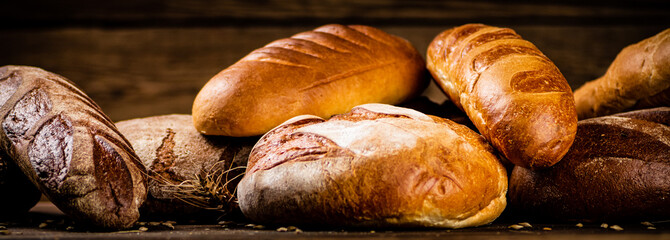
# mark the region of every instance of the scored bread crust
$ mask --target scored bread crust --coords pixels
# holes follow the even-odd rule
[[[146,197],[146,170],[128,142],[118,131],[114,124],[90,98],[66,78],[39,68],[26,66],[2,66],[0,70],[0,145],[26,176],[62,211],[82,224],[108,229],[121,229],[131,227],[139,217],[139,209]]]
[[[666,106],[670,105],[670,29],[667,29],[651,37],[626,47],[620,52],[602,77],[586,83],[574,92],[576,106],[579,118],[582,119],[613,114],[627,110]]]
[[[464,110],[481,134],[510,161],[517,165],[533,168],[545,168],[557,163],[568,150],[575,136],[577,119],[572,92],[567,82],[556,66],[531,43],[523,39],[511,29],[493,27],[481,24],[468,24],[441,32],[431,43],[427,52],[427,67],[440,87],[444,90],[454,104]]]
[[[238,208],[234,200],[234,190],[244,171],[249,153],[257,138],[236,138],[217,136],[205,136],[196,131],[192,123],[192,115],[180,114],[171,114],[126,120],[116,123],[117,128],[128,140],[147,169],[149,178],[148,187],[148,198],[140,209],[144,219],[170,218],[177,218],[182,219],[224,214]]]
[[[507,178],[506,171],[484,139],[466,127],[445,119],[426,115],[413,110],[380,104],[366,104],[354,108],[350,113],[336,116],[327,121],[315,116],[298,116],[277,127],[262,137],[251,152],[245,176],[238,186],[238,197],[240,206],[245,216],[255,221],[266,223],[330,226],[370,226],[385,227],[392,226],[415,227],[419,226],[457,228],[476,226],[492,222],[501,214],[506,205]]]
[[[574,144],[563,160],[551,168],[540,171],[533,171],[518,166],[514,168],[510,179],[509,202],[511,215],[526,215],[551,221],[568,220],[596,222],[601,221],[642,221],[665,220],[670,216],[670,152],[670,108],[664,107],[629,112],[608,116],[586,119],[579,122],[578,134]]]
[[[303,114],[311,114],[325,118],[348,111],[354,106],[366,103],[380,103],[397,104],[419,93],[427,84],[425,73],[425,63],[419,52],[407,41],[372,27],[357,25],[347,26],[333,24],[320,27],[310,31],[299,33],[289,38],[277,40],[252,52],[234,64],[214,76],[201,90],[194,101],[192,113],[196,129],[206,135],[246,136],[261,135],[292,117]]]

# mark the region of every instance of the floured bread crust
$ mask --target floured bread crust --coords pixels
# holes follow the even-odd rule
[[[349,113],[335,116],[327,121],[315,116],[303,116],[292,119],[270,131],[259,141],[251,152],[246,175],[238,186],[239,203],[244,215],[258,222],[306,225],[349,226],[419,226],[457,228],[482,225],[490,222],[497,218],[506,206],[507,177],[505,170],[483,138],[466,127],[441,118],[426,115],[413,110],[379,104],[367,104],[356,107]]]

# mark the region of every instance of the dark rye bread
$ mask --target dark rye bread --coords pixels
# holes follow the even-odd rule
[[[63,212],[77,220],[78,223],[106,229],[118,229],[130,227],[139,217],[138,208],[146,198],[146,171],[128,142],[117,130],[111,121],[90,98],[63,77],[34,67],[20,66],[5,66],[0,68],[0,146],[30,180],[36,186]]]
[[[142,219],[201,219],[218,217],[224,214],[239,213],[235,195],[236,186],[244,173],[249,153],[258,138],[238,138],[218,136],[206,136],[199,133],[193,125],[191,115],[179,114],[172,114],[121,121],[115,124],[119,130],[130,142],[149,173],[149,194],[145,203],[141,208]]]
[[[588,119],[580,121],[576,139],[571,149],[561,161],[550,169],[535,171],[516,166],[511,176],[509,196],[511,211],[520,214],[551,220],[607,221],[632,221],[670,219],[670,108],[662,107]]]
[[[517,165],[537,169],[551,166],[560,160],[568,150],[574,140],[577,122],[577,117],[572,92],[566,80],[556,66],[532,43],[523,39],[511,29],[494,27],[481,24],[467,24],[443,31],[431,42],[427,52],[427,67],[438,84],[456,106],[463,110],[484,137],[511,162]]]
[[[0,193],[2,193],[0,200],[0,219],[4,219],[10,217],[18,216],[27,212],[40,200],[41,193],[9,158],[4,151],[0,151]]]

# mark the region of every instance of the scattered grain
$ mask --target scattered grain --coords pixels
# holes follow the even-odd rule
[[[71,226],[68,226],[66,229],[66,231],[71,231],[75,230],[75,227]]]
[[[41,222],[38,226],[38,228],[42,229],[48,227],[48,223],[44,222],[42,224]]]
[[[617,231],[620,231],[625,230],[623,228],[617,225],[614,225],[610,226],[610,228]]]
[[[138,229],[140,232],[144,232],[148,231],[148,228],[146,227],[141,227]]]
[[[526,222],[522,222],[517,224],[520,225],[524,227],[532,228],[532,225],[530,223]]]
[[[553,229],[549,227],[545,227],[541,230],[550,231]]]
[[[511,225],[507,228],[511,228],[517,230],[524,228],[524,226],[516,224],[512,224],[514,225]]]
[[[278,232],[286,232],[289,230],[285,227],[280,227],[275,230]]]
[[[303,231],[301,229],[297,228],[296,227],[295,233],[298,234],[303,233]]]
[[[584,226],[582,223],[578,223],[574,226],[581,228]]]
[[[0,235],[10,235],[11,233],[9,230],[5,229],[4,230],[0,230]]]
[[[641,222],[642,225],[646,226],[650,227],[648,226],[653,226],[655,225],[650,222],[646,221],[645,222]]]
[[[603,223],[599,226],[602,228],[608,228],[609,225],[607,223]]]
[[[161,225],[171,230],[174,230],[175,228],[173,224],[168,222],[165,222],[161,223]]]
[[[265,229],[265,226],[263,225],[257,225],[253,226],[253,230],[254,229],[260,230]]]
[[[289,231],[296,231],[298,228],[294,226],[288,226],[287,229]]]
[[[650,230],[656,230],[656,228],[652,226],[648,226],[647,229]]]

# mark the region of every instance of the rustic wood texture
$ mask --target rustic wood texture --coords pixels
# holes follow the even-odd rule
[[[213,76],[251,51],[279,38],[283,38],[329,23],[364,24],[373,26],[408,39],[424,54],[428,45],[436,34],[450,27],[472,22],[478,22],[515,29],[524,38],[534,43],[559,67],[574,89],[586,81],[599,77],[622,48],[670,27],[670,3],[666,1],[564,1],[557,3],[550,1],[516,1],[500,3],[493,1],[394,1],[390,0],[342,1],[154,1],[106,1],[16,1],[2,4],[4,11],[0,18],[4,24],[0,28],[0,44],[3,48],[0,58],[0,65],[15,64],[37,66],[62,75],[77,83],[115,121],[138,117],[172,113],[190,113],[193,99],[202,86]],[[445,99],[440,91],[433,88],[426,92],[435,102]]]

